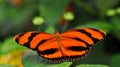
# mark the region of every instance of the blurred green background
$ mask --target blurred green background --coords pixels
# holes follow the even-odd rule
[[[94,46],[89,54],[79,61],[72,62],[68,62],[56,65],[50,67],[76,67],[119,67],[120,65],[120,0],[0,0],[0,67],[37,67],[41,66],[46,67],[48,66],[43,66],[46,64],[35,62],[37,63],[32,62],[33,59],[25,58],[28,55],[22,56],[27,53],[28,53],[27,48],[21,46],[16,43],[15,42],[13,38],[16,34],[28,31],[39,31],[51,33],[53,34],[54,32],[54,27],[61,32],[71,29],[77,28],[86,27],[98,28],[103,30],[107,33],[106,36],[103,41],[100,42]],[[87,64],[90,64],[87,66],[83,66]],[[88,66],[90,65],[97,65],[95,66]],[[37,66],[34,66],[34,64],[37,64]],[[102,65],[106,65],[107,66],[102,66]],[[23,60],[21,59],[24,58]]]

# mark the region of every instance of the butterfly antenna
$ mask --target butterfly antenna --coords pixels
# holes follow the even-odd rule
[[[58,32],[58,31],[56,27],[50,23],[49,22],[44,16],[42,16],[45,20],[48,25],[50,26],[55,30],[54,33],[57,32]]]

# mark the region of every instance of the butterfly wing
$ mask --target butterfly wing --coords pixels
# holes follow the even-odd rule
[[[89,47],[92,46],[98,42],[99,41],[103,39],[106,33],[103,31],[99,29],[89,28],[79,28],[81,29],[77,29],[69,30],[67,31],[62,34],[62,37],[69,38],[82,42],[86,44],[88,48]]]
[[[47,60],[49,62],[56,63],[63,62],[63,56],[62,51],[61,51],[58,43],[55,38],[50,40],[49,40],[45,43],[38,47],[38,54],[44,58],[46,59],[44,60]]]
[[[63,51],[64,61],[72,61],[79,60],[88,53],[89,49],[87,47],[85,43],[81,42],[71,38],[68,38],[64,37],[66,38],[63,37],[61,41],[62,46],[64,50],[61,51]]]
[[[61,34],[57,33],[59,32],[55,33],[55,34],[53,39],[47,41],[47,42],[40,46],[39,47],[39,52],[40,52],[39,54],[50,62],[57,63],[59,63],[65,61],[72,61],[79,60],[86,55],[89,51],[91,46],[92,46],[97,42],[101,40],[102,40],[105,35],[105,32],[101,30],[97,29],[89,28],[83,28],[79,29],[75,29],[67,31]],[[47,45],[48,46],[45,46],[43,45]]]
[[[46,60],[50,62],[57,62],[61,61],[62,63],[63,56],[60,50],[58,43],[55,38],[54,35],[48,34],[48,33],[34,32],[24,32],[26,33],[22,33],[15,36],[14,38],[17,43],[23,46],[25,46],[31,49],[36,50],[39,55],[40,56],[44,58]]]
[[[59,41],[55,39],[48,40],[47,42],[38,47],[38,50],[39,48],[38,54],[44,58],[49,62],[55,63],[59,63],[64,61],[68,61],[79,60],[84,56],[85,56],[88,51],[89,51],[86,45],[86,44],[83,43],[72,39],[61,37],[60,36],[61,40]],[[83,45],[80,45],[81,44]]]
[[[52,39],[53,37],[51,34],[38,32],[27,32],[19,34],[14,37],[15,41],[19,44],[27,47],[34,50],[38,50],[38,46],[39,46],[44,43],[48,40]]]
[[[64,48],[63,53],[64,51],[64,60],[67,61],[78,60],[87,54],[90,49],[90,47],[94,45],[95,43],[101,40],[102,40],[105,35],[105,32],[101,30],[97,29],[89,28],[82,28],[80,29],[75,29],[67,31],[61,34],[62,39],[61,42],[61,43]]]
[[[83,28],[79,29],[75,29],[67,31],[61,34],[57,34],[53,35],[47,33],[35,32],[28,32],[16,35],[15,37],[15,41],[20,44],[24,46],[28,46],[27,47],[37,51],[40,56],[44,58],[48,61],[50,62],[57,63],[65,61],[79,60],[80,59],[87,54],[91,46],[92,46],[98,41],[102,40],[105,35],[105,32],[101,30],[90,28]]]

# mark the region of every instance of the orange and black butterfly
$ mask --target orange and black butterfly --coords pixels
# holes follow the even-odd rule
[[[58,63],[65,61],[70,61],[79,60],[83,57],[88,53],[92,46],[94,46],[95,43],[103,39],[105,35],[105,32],[101,30],[92,28],[81,28],[79,29],[75,29],[66,31],[61,34],[59,32],[55,32],[55,34],[53,35],[48,33],[40,32],[27,32],[20,34],[16,35],[14,38],[17,43],[23,46],[25,46],[33,50],[37,51],[38,54],[49,62]]]

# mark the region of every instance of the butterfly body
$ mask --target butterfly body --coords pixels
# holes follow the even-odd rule
[[[94,46],[95,43],[101,40],[102,40],[105,35],[105,32],[101,30],[97,29],[89,28],[82,28],[78,29],[75,29],[66,31],[61,34],[59,32],[55,32],[55,34],[54,35],[46,33],[40,32],[28,32],[16,35],[15,37],[15,41],[20,44],[36,51],[37,51],[38,54],[45,59],[50,62],[57,63],[59,63],[65,61],[70,61],[79,60],[88,53],[92,46]]]

